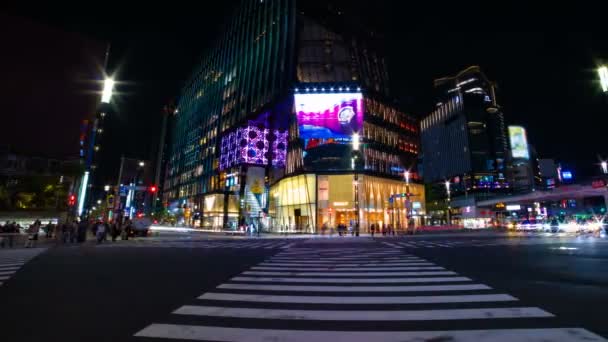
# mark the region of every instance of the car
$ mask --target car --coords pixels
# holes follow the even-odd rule
[[[131,227],[131,234],[134,236],[142,236],[144,237],[148,235],[149,230],[152,223],[151,219],[144,217],[140,218],[137,218],[133,219]]]

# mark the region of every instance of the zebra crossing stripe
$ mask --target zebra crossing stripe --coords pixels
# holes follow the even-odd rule
[[[450,285],[419,285],[397,286],[315,286],[290,285],[276,285],[254,284],[235,284],[229,283],[220,285],[216,288],[223,289],[250,290],[267,291],[284,291],[307,292],[419,292],[442,291],[486,290],[492,290],[489,286],[482,284]]]
[[[244,271],[242,275],[254,275],[277,276],[334,276],[332,277],[341,276],[415,276],[438,275],[456,275],[456,273],[452,271],[417,271],[395,272],[380,272],[376,271],[356,272],[330,272],[326,271],[304,272],[271,271]]]
[[[354,267],[368,268],[370,267],[393,266],[397,267],[400,266],[414,266],[431,265],[435,265],[429,262],[423,261],[413,262],[389,263],[353,263],[349,264],[345,263],[337,263],[341,267],[347,267],[345,266]],[[264,262],[259,264],[261,266],[283,266],[304,267],[308,267],[331,266],[332,263],[326,264],[328,263],[309,264],[311,263],[288,263],[268,262]]]
[[[536,307],[477,308],[473,309],[446,309],[424,310],[318,310],[286,309],[253,308],[233,307],[198,306],[187,305],[179,308],[173,314],[239,318],[252,318],[294,320],[320,320],[343,321],[423,321],[446,320],[493,319],[506,318],[539,318],[554,317],[554,315]]]
[[[369,283],[377,284],[390,283],[422,283],[445,282],[460,282],[473,281],[469,278],[465,277],[441,277],[409,278],[286,278],[264,277],[254,277],[238,276],[231,279],[231,281],[254,282],[294,283],[341,283],[346,284]]]
[[[8,267],[0,266],[0,271],[8,271],[13,270],[17,270],[21,267],[15,266],[10,266]]]
[[[255,266],[250,268],[253,270],[258,270],[281,271],[326,271],[330,270],[337,271],[357,271],[363,269],[360,267],[324,267],[296,268],[274,267],[264,266]],[[444,268],[439,266],[413,266],[409,267],[376,267],[372,270],[383,271],[405,271],[412,270],[410,271],[419,270],[444,270]]]
[[[198,297],[198,299],[205,300],[228,301],[251,302],[276,303],[315,304],[402,304],[426,304],[457,303],[498,302],[517,301],[517,298],[506,294],[484,294],[462,295],[413,296],[359,296],[355,297],[347,296],[304,296],[282,295],[219,293],[209,292]]]
[[[208,340],[224,342],[230,341],[257,342],[277,341],[286,342],[308,342],[312,341],[361,342],[377,341],[390,342],[417,341],[465,341],[488,342],[539,341],[568,341],[572,342],[585,341],[603,341],[603,338],[582,328],[511,329],[460,330],[448,331],[326,331],[275,329],[255,329],[224,327],[166,324],[152,324],[134,335],[142,337],[194,340],[204,341]]]
[[[327,258],[315,260],[288,259],[282,258],[272,258],[265,261],[268,262],[293,263],[304,264],[334,263],[336,260]],[[391,263],[412,262],[417,261],[426,261],[425,259],[419,258],[407,257],[407,258],[383,259],[361,259],[360,261],[354,260],[347,260],[346,262],[371,263],[376,263],[380,262]],[[342,261],[341,259],[336,261]]]
[[[4,268],[5,267],[19,267],[25,264],[26,263],[20,262],[22,263],[8,263],[0,264],[0,267]]]

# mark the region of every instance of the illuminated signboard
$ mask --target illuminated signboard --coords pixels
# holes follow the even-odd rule
[[[571,171],[569,171],[563,170],[561,176],[562,174],[562,179],[565,180],[571,180],[573,177],[573,175]]]
[[[529,153],[528,145],[526,136],[526,132],[524,128],[520,126],[509,126],[508,129],[511,147],[512,157],[518,159],[524,159],[528,160],[530,158]]]
[[[508,205],[506,206],[506,210],[511,211],[517,211],[521,210],[521,206],[519,204],[515,204],[513,205]]]
[[[300,135],[301,139],[321,139],[320,143],[324,143],[326,139],[336,139],[341,140],[350,139],[353,133],[359,132],[363,126],[363,98],[361,93],[345,93],[299,94],[294,94],[294,101]]]
[[[272,160],[272,166],[283,166],[285,162],[287,145],[287,131],[274,130],[252,126],[239,128],[235,131],[223,137],[221,142],[220,169],[222,170],[241,163],[261,165],[268,165],[270,156]]]

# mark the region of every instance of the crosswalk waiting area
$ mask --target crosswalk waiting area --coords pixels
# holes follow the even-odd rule
[[[27,249],[20,249],[4,250],[0,250],[0,286],[9,279],[24,265],[33,258],[46,250],[46,248],[31,248]]]
[[[163,322],[153,322],[134,335],[142,339],[155,338],[182,340],[259,342],[268,341],[308,342],[313,341],[351,342],[378,341],[603,341],[601,337],[582,328],[559,326],[553,314],[538,307],[526,306],[515,297],[414,255],[404,254],[402,249],[370,248],[327,248],[289,248],[239,274],[172,312]]]
[[[212,249],[217,248],[255,249],[275,249],[288,248],[294,244],[294,241],[274,240],[267,240],[255,239],[250,241],[242,240],[223,240],[218,241],[208,240],[192,240],[186,239],[176,240],[148,239],[137,239],[139,240],[120,241],[114,242],[108,241],[96,246],[102,248],[130,247],[143,248],[208,248]]]

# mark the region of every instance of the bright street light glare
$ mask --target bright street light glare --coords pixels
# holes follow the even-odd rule
[[[600,78],[600,82],[603,90],[604,92],[608,92],[608,68],[607,66],[603,66],[598,69],[598,73]]]
[[[360,137],[358,133],[354,133],[353,132],[352,137],[353,150],[357,151],[358,149],[359,151],[360,141]]]
[[[602,171],[604,174],[608,174],[608,162],[606,161],[602,161],[601,164]]]
[[[115,82],[112,78],[107,78],[104,80],[104,84],[101,102],[104,103],[110,103],[112,95]]]
[[[140,167],[144,167],[145,165],[146,164],[142,161],[140,161],[139,164]]]

